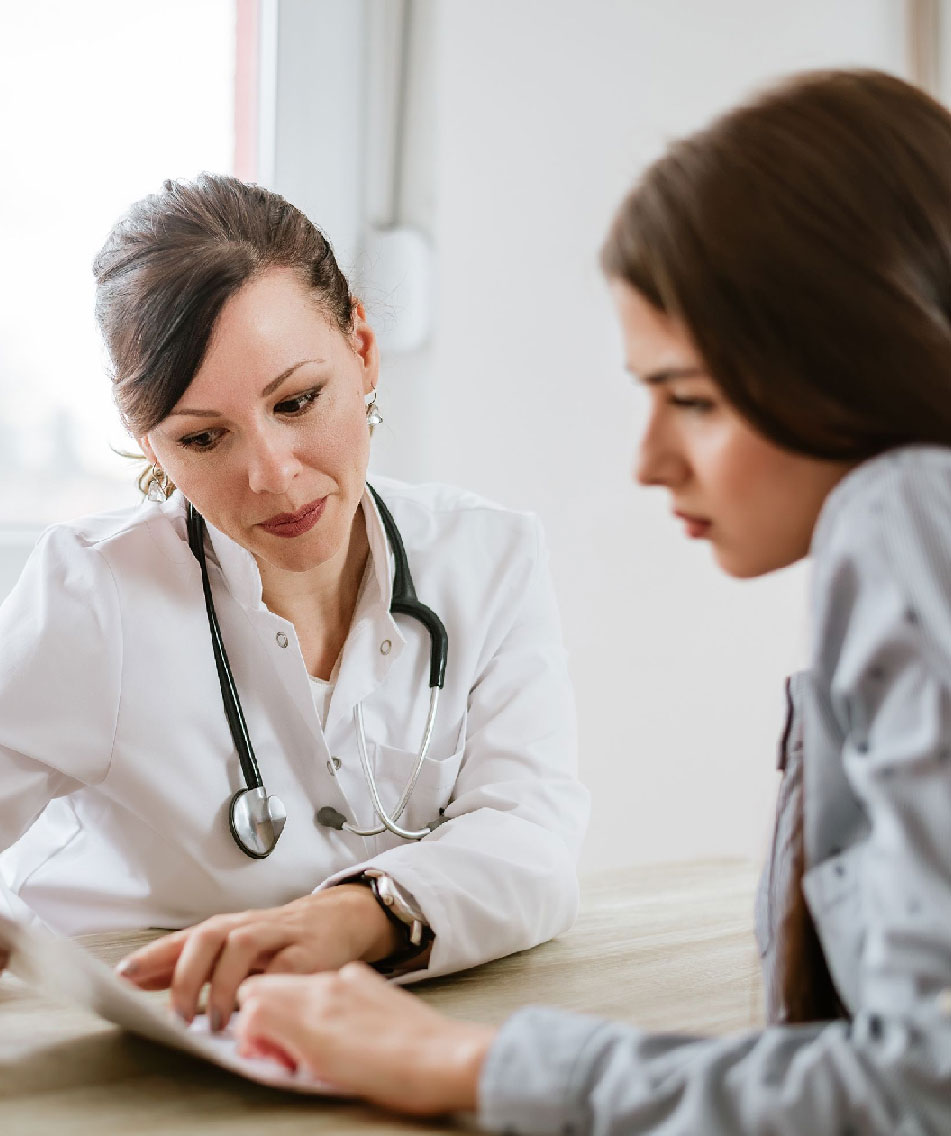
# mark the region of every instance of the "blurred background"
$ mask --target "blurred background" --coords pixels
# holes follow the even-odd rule
[[[10,588],[38,532],[51,522],[136,501],[135,466],[115,452],[131,447],[115,415],[93,313],[91,261],[115,218],[164,179],[214,170],[257,180],[282,192],[324,229],[370,311],[383,343],[382,426],[374,438],[373,470],[406,479],[448,481],[541,516],[547,530],[578,701],[582,773],[595,801],[582,867],[758,852],[770,823],[784,676],[806,657],[808,564],[748,584],[725,580],[713,567],[708,548],[687,544],[660,494],[634,489],[628,473],[640,426],[597,258],[613,209],[636,175],[668,142],[778,76],[805,68],[857,65],[888,69],[951,99],[951,0],[336,0],[5,0],[0,6],[0,138],[6,171],[0,195],[0,596]]]

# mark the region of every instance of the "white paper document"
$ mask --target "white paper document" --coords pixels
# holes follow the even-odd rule
[[[235,1038],[227,1030],[212,1034],[204,1017],[199,1015],[189,1027],[169,1009],[116,975],[113,970],[75,943],[40,927],[24,925],[0,915],[0,946],[12,951],[8,970],[22,981],[53,999],[84,1007],[134,1033],[173,1048],[187,1052],[260,1083],[304,1093],[333,1094],[333,1088],[300,1069],[292,1073],[276,1061],[238,1056]]]

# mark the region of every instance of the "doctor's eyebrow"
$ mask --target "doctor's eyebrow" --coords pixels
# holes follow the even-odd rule
[[[328,361],[324,359],[309,359],[297,362],[283,371],[266,385],[261,392],[260,397],[265,398],[271,394],[290,376],[301,367],[310,364],[322,365]],[[176,416],[219,417],[222,412],[214,410],[184,408],[180,409],[171,411],[168,417]]]
[[[632,367],[628,366],[627,369],[633,380],[647,386],[657,386],[679,379],[701,377],[708,377],[707,371],[700,365],[691,365],[689,366],[661,368],[643,375],[638,374]]]

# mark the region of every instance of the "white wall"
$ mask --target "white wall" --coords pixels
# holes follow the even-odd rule
[[[547,0],[417,0],[405,218],[428,231],[433,241],[438,282],[437,333],[428,350],[386,361],[382,394],[386,423],[375,438],[375,467],[401,476],[452,481],[541,514],[548,533],[578,699],[582,774],[594,793],[594,813],[583,866],[756,851],[769,820],[783,676],[803,654],[804,569],[742,586],[717,575],[706,548],[686,545],[660,496],[631,487],[628,471],[637,429],[618,336],[597,266],[597,251],[612,210],[640,168],[673,136],[693,128],[767,78],[802,67],[861,63],[900,71],[903,61],[901,0]],[[322,111],[288,93],[284,98],[311,137],[313,151],[278,169],[282,179],[311,186],[301,203],[336,236],[325,190],[334,169],[326,130],[314,144]],[[6,590],[34,535],[9,533],[0,542],[0,595]],[[346,247],[353,219],[342,205],[337,224]],[[294,0],[287,10],[312,18],[303,0]]]
[[[903,65],[902,10],[899,0],[770,0],[485,0],[463,3],[428,4],[432,74],[422,69],[417,96],[435,111],[429,145],[416,139],[417,161],[433,169],[433,185],[415,187],[416,218],[433,236],[439,285],[437,333],[429,351],[387,365],[383,393],[387,423],[377,440],[376,467],[399,474],[452,481],[541,514],[549,536],[581,718],[581,772],[594,793],[594,814],[583,866],[723,853],[756,853],[769,822],[784,676],[803,654],[804,568],[742,586],[719,576],[705,547],[688,546],[669,517],[663,496],[631,487],[629,468],[637,427],[608,300],[597,266],[597,251],[613,208],[638,171],[673,136],[693,128],[770,77],[804,67],[863,64],[899,71]]]

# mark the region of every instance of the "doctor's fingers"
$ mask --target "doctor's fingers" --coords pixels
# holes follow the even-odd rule
[[[202,988],[209,983],[208,1011],[213,1029],[222,1028],[227,1022],[234,1007],[238,985],[250,974],[261,970],[274,952],[287,943],[286,929],[258,922],[228,926],[215,925],[213,920],[194,928],[185,944],[175,965],[170,984],[170,996],[173,1007],[186,1021],[191,1021],[197,1009]]]
[[[165,989],[170,985],[174,971],[182,952],[191,938],[199,932],[221,938],[253,917],[270,914],[266,912],[244,912],[218,915],[197,924],[168,934],[131,953],[122,960],[116,968],[119,974],[141,988],[151,990]]]
[[[121,960],[116,969],[119,974],[141,988],[148,989],[162,989],[168,986],[176,962],[193,928],[187,928],[166,935],[131,953]]]
[[[248,977],[269,969],[274,959],[297,949],[293,943],[288,948],[288,931],[283,927],[243,926],[230,933],[213,963],[213,969],[208,978],[207,1009],[212,1029],[216,1031],[226,1026],[236,1006],[239,987]],[[309,960],[303,950],[299,950],[301,970],[305,968]],[[288,969],[285,964],[278,969]]]

